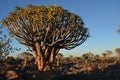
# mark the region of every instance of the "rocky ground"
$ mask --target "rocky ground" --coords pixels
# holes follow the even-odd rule
[[[120,63],[118,62],[113,63],[115,64],[111,63],[113,64],[103,63],[105,64],[101,63],[98,63],[100,64],[93,62],[95,63],[88,64],[86,65],[78,62],[76,63],[71,63],[73,62],[69,63],[70,62],[66,63],[63,63],[59,66],[53,67],[53,70],[46,72],[40,72],[37,70],[37,66],[34,65],[33,62],[29,62],[27,67],[23,67],[22,65],[22,61],[18,61],[13,60],[9,61],[1,61],[0,66],[0,80],[119,80],[120,78]]]

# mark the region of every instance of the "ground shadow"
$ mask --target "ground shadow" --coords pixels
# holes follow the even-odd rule
[[[103,70],[97,70],[87,73],[82,72],[78,74],[64,75],[55,76],[52,80],[120,80],[120,64],[118,63],[114,65],[112,65],[108,67]]]
[[[119,62],[113,65],[111,65],[106,68],[102,70],[95,70],[91,72],[81,72],[77,74],[69,74],[68,76],[67,71],[69,71],[71,67],[73,67],[74,64],[72,63],[64,64],[61,66],[54,68],[56,69],[50,70],[52,71],[41,72],[37,70],[37,66],[34,65],[22,68],[21,65],[12,66],[14,64],[9,65],[8,62],[6,66],[3,66],[3,63],[0,68],[2,69],[0,70],[3,71],[7,68],[5,67],[11,66],[13,67],[9,68],[9,70],[13,70],[14,71],[19,75],[19,79],[17,80],[120,80],[120,64]],[[0,80],[8,80],[5,78],[5,74],[4,73],[6,72],[3,72],[3,75],[1,71],[0,78]]]

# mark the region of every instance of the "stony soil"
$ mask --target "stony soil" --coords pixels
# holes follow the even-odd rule
[[[93,63],[85,66],[85,65],[78,62],[79,63],[63,63],[59,66],[52,67],[54,68],[50,71],[45,72],[41,72],[37,70],[37,66],[34,65],[33,62],[29,62],[27,67],[23,67],[21,61],[15,61],[11,60],[13,61],[1,61],[0,66],[1,66],[0,69],[0,80],[119,80],[120,78],[120,66],[119,62],[117,62],[113,64],[108,64],[107,66],[106,62],[104,65],[100,63],[100,64],[97,64]],[[101,69],[99,69],[99,66],[102,65],[103,68]]]

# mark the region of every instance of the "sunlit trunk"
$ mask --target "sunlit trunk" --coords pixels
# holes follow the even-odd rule
[[[36,53],[35,65],[36,63],[38,67],[39,72],[40,71],[46,71],[51,69],[53,67],[50,67],[54,65],[54,61],[56,54],[56,53],[60,50],[55,48],[49,47],[45,47],[44,52],[43,50],[40,43],[38,42],[36,42],[36,46],[35,44],[36,50],[33,50],[34,55]]]
[[[37,61],[38,57],[36,56],[34,64],[37,65],[37,64],[38,59]]]
[[[39,42],[36,42],[36,46],[37,54],[36,60],[38,68],[39,71],[43,71],[44,67],[43,62],[43,57],[42,53],[43,55],[41,48],[41,46]]]
[[[119,61],[120,59],[120,54],[117,54],[117,61]]]
[[[54,62],[56,61],[54,60],[56,56],[60,49],[52,48],[52,50],[50,56],[49,61],[52,67],[53,66],[56,64]]]
[[[118,62],[120,59],[120,52],[118,55]]]
[[[38,70],[43,71],[48,71],[52,68],[48,65],[48,61],[46,61],[44,57],[40,57],[42,58],[37,58],[39,59],[38,62]]]
[[[50,68],[48,64],[48,62],[42,50],[41,46],[37,41],[36,45],[37,55],[36,60],[39,72],[40,71],[45,71],[50,70]]]
[[[26,57],[23,63],[23,66],[26,67],[27,65],[27,60]]]
[[[52,48],[51,54],[50,55],[49,62],[52,63],[54,62],[55,54],[55,48]]]
[[[60,58],[58,56],[57,62],[57,66],[60,66]]]
[[[49,62],[52,63],[54,62],[54,55],[55,54],[51,53]]]

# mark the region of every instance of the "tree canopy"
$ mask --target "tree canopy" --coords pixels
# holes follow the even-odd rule
[[[69,49],[71,49],[83,43],[89,35],[88,30],[88,29],[84,27],[84,24],[81,18],[77,15],[69,12],[70,11],[65,10],[62,8],[58,6],[56,6],[50,5],[49,7],[43,6],[38,6],[28,5],[26,9],[21,7],[16,7],[16,9],[12,12],[9,15],[9,16],[3,19],[3,25],[7,27],[8,27],[9,30],[11,34],[15,36],[18,41],[23,44],[29,46],[33,46],[33,42],[37,41],[38,40],[39,42],[44,44],[50,46],[56,45],[62,48]]]
[[[31,60],[35,57],[29,52],[22,52],[19,56],[18,54],[18,58],[23,59],[27,58],[27,59]]]

